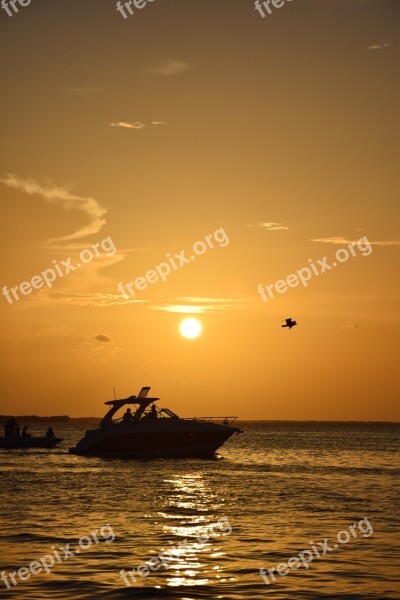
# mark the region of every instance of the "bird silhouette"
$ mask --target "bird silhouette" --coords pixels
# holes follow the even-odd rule
[[[294,326],[298,325],[297,324],[297,322],[292,320],[292,318],[287,318],[285,319],[286,323],[285,325],[281,325],[281,327],[288,327],[290,329]]]

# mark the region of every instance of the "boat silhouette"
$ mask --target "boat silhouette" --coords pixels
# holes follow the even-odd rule
[[[0,437],[0,448],[7,449],[14,449],[37,448],[53,448],[59,443],[63,441],[63,438],[54,437],[52,438],[44,436],[42,437],[22,437],[12,436],[10,437]]]
[[[241,433],[240,429],[231,426],[237,417],[211,417],[181,418],[168,408],[158,408],[156,402],[160,399],[148,397],[149,387],[143,387],[137,396],[105,402],[110,408],[97,429],[88,430],[76,446],[69,449],[72,454],[120,457],[210,457],[235,433]],[[115,413],[126,405],[135,407],[135,412],[128,409],[122,418],[112,420]]]

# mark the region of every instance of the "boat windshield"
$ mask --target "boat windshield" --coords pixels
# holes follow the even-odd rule
[[[174,412],[167,408],[161,408],[160,411],[161,416],[164,418],[180,418]]]
[[[164,419],[168,418],[179,419],[178,415],[174,413],[174,412],[167,408],[158,408],[153,402],[152,406],[142,410],[138,406],[137,410],[128,411],[122,416],[112,421],[114,424],[145,420],[152,419]]]

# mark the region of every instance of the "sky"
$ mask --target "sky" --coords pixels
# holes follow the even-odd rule
[[[137,394],[142,386],[151,386],[151,393],[180,416],[238,416],[243,419],[399,421],[399,264],[400,246],[398,187],[399,26],[400,4],[397,0],[290,0],[261,17],[252,0],[154,0],[124,19],[113,0],[32,0],[28,6],[0,10],[0,36],[2,84],[0,142],[1,354],[2,414],[102,416],[106,400]],[[194,339],[187,339],[178,330],[185,317],[199,320],[203,333]],[[298,323],[291,329],[281,327],[289,316]]]

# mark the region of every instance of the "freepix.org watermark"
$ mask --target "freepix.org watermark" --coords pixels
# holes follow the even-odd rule
[[[152,572],[157,571],[162,567],[168,568],[170,563],[175,561],[183,554],[193,551],[193,539],[189,543],[186,538],[179,542],[177,546],[171,546],[171,548],[148,560],[148,561],[129,571],[122,569],[119,576],[125,582],[126,586],[130,587],[131,583],[136,583],[136,577],[145,578]],[[227,518],[221,518],[216,524],[209,527],[203,532],[196,537],[196,541],[200,544],[206,543],[209,539],[223,535],[230,535],[232,532],[232,528]],[[129,575],[130,580],[127,579]]]
[[[260,0],[256,0],[255,4],[255,8],[264,19],[267,12],[269,15],[272,14],[271,4],[275,8],[281,8],[286,2],[290,2],[293,0],[264,0],[261,4]]]
[[[129,15],[133,15],[135,11],[132,9],[132,5],[137,9],[143,9],[147,4],[147,2],[152,2],[155,0],[129,0],[125,2],[117,1],[116,6],[117,11],[121,14],[124,19],[127,19]]]
[[[78,547],[74,550],[70,550],[70,543],[60,547],[51,546],[52,554],[46,554],[39,559],[31,562],[28,567],[22,567],[16,571],[7,573],[3,570],[0,574],[0,577],[7,589],[11,589],[10,580],[13,586],[17,586],[21,582],[27,581],[32,575],[36,575],[44,572],[49,574],[56,563],[61,563],[71,557],[77,556],[83,551],[89,549],[94,543],[99,544],[102,540],[109,544],[115,540],[115,535],[111,526],[108,523],[99,530],[92,531],[90,535],[85,535],[80,538],[78,542]]]
[[[125,298],[129,297],[126,291],[126,288],[132,297],[136,294],[133,288],[137,290],[142,291],[146,288],[149,283],[152,284],[156,283],[161,279],[164,283],[173,270],[176,271],[195,260],[197,256],[201,256],[209,249],[213,249],[215,246],[214,241],[220,247],[224,247],[229,244],[229,239],[222,226],[212,234],[205,236],[204,240],[197,241],[192,248],[193,253],[189,257],[185,256],[185,251],[183,250],[176,254],[172,257],[170,253],[166,254],[167,262],[162,262],[153,269],[149,270],[144,276],[138,277],[133,281],[124,285],[121,281],[117,286],[119,291]]]
[[[31,4],[31,0],[1,0],[1,8],[6,11],[9,17],[12,17],[14,14],[19,12],[19,9],[17,5],[19,5],[22,7],[26,7]],[[11,10],[10,6],[12,7],[13,11]]]
[[[75,266],[71,264],[72,259],[68,258],[64,261],[60,261],[52,260],[54,268],[49,268],[41,272],[41,275],[35,275],[30,281],[26,281],[10,289],[6,286],[3,286],[2,293],[10,304],[20,299],[19,293],[25,296],[30,295],[34,289],[38,290],[44,287],[46,284],[47,288],[51,288],[54,281],[59,277],[61,278],[73,271],[79,269],[86,264],[90,263],[95,257],[100,257],[101,255],[99,248],[108,256],[113,256],[117,250],[110,236],[95,244],[91,247],[82,250],[79,255],[79,261]]]
[[[349,526],[347,529],[342,530],[337,533],[336,539],[338,543],[334,542],[332,546],[329,545],[329,541],[326,537],[322,542],[310,542],[312,553],[309,549],[301,551],[298,555],[292,557],[285,563],[280,563],[276,566],[269,569],[260,568],[260,576],[265,580],[266,585],[270,585],[271,581],[276,582],[275,571],[278,576],[287,576],[291,571],[295,571],[302,567],[309,570],[309,564],[316,558],[320,558],[337,549],[341,545],[347,544],[350,540],[358,537],[358,533],[362,533],[364,537],[369,537],[373,534],[373,530],[372,526],[367,518],[362,518],[359,522]],[[271,580],[267,577],[267,571]]]
[[[299,269],[294,273],[287,276],[285,280],[278,280],[273,284],[266,286],[259,284],[257,288],[258,292],[261,296],[264,302],[275,298],[274,292],[281,294],[285,293],[290,288],[295,288],[301,283],[306,288],[313,275],[316,277],[338,266],[338,264],[346,262],[351,255],[353,258],[357,256],[356,247],[358,248],[362,256],[369,256],[372,252],[372,247],[366,236],[355,242],[350,244],[346,247],[338,249],[335,255],[336,260],[332,264],[328,264],[326,255],[322,260],[316,260],[317,265],[312,259],[308,259],[311,268],[307,267],[303,267]],[[267,296],[265,292],[268,292],[269,298]]]

